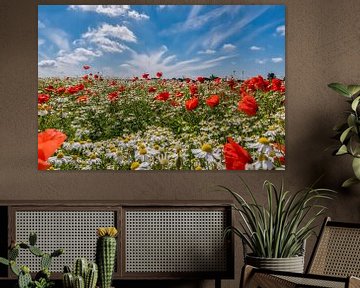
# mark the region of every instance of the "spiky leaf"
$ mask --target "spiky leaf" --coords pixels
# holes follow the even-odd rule
[[[348,89],[347,85],[346,85],[339,83],[332,83],[327,86],[343,96],[350,98],[351,96],[348,90]]]
[[[347,188],[353,185],[360,183],[360,180],[354,177],[353,177],[351,178],[350,178],[343,182],[342,187]]]

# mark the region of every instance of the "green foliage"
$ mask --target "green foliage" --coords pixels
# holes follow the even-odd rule
[[[360,85],[346,85],[338,83],[332,83],[327,86],[332,89],[341,95],[346,97],[351,109],[347,112],[348,114],[346,122],[343,123],[334,128],[334,129],[339,136],[340,146],[334,151],[334,155],[339,156],[348,154],[352,156],[353,158],[352,166],[355,177],[352,177],[343,182],[342,187],[348,187],[352,185],[360,183],[360,113],[360,109],[359,105],[360,99]]]
[[[258,203],[253,193],[248,186],[244,183],[246,192],[251,198],[251,202],[246,201],[241,195],[223,186],[220,186],[230,193],[235,198],[236,203],[233,207],[240,215],[240,228],[234,227],[229,227],[226,231],[226,233],[232,232],[243,240],[243,243],[249,247],[253,254],[253,256],[271,258],[286,258],[301,255],[304,242],[314,231],[315,226],[314,222],[324,213],[326,207],[318,204],[318,200],[325,199],[331,199],[331,195],[334,191],[326,189],[305,188],[295,193],[291,193],[284,190],[283,183],[279,189],[269,181],[265,181],[263,186],[267,194],[267,203],[266,207]]]
[[[59,249],[50,254],[42,252],[42,250],[35,246],[37,237],[35,233],[31,233],[29,237],[29,243],[20,242],[12,244],[8,252],[9,259],[7,259],[0,257],[0,263],[9,266],[12,271],[18,278],[18,288],[49,288],[53,286],[53,282],[50,281],[50,273],[49,269],[53,257],[57,257],[63,254],[63,249]],[[17,265],[16,260],[19,255],[19,250],[21,249],[28,250],[29,252],[38,257],[41,257],[41,271],[38,272],[35,277],[35,280],[33,281],[30,274],[30,270],[28,266],[21,266]]]

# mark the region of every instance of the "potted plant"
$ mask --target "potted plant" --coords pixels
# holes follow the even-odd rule
[[[347,102],[351,105],[351,109],[346,113],[348,114],[346,122],[342,124],[335,127],[334,130],[338,133],[338,137],[340,141],[339,145],[333,155],[350,155],[352,158],[352,166],[354,174],[354,177],[352,177],[343,182],[342,187],[348,187],[354,184],[360,183],[360,108],[359,104],[360,100],[360,85],[346,85],[338,83],[332,83],[328,85],[328,86],[335,91],[341,95],[347,98]]]
[[[229,227],[225,233],[231,232],[240,237],[245,248],[244,253],[245,263],[257,267],[273,270],[295,272],[303,273],[304,263],[304,252],[305,242],[314,231],[315,225],[314,221],[325,212],[325,207],[316,203],[321,199],[331,199],[331,195],[334,191],[326,189],[322,189],[306,188],[294,193],[284,190],[283,183],[279,189],[269,181],[265,181],[264,185],[267,195],[267,201],[266,206],[261,205],[256,199],[248,186],[244,182],[247,193],[250,197],[251,201],[247,201],[239,194],[226,187],[220,186],[227,191],[235,198],[236,202],[233,207],[240,215],[239,227]],[[246,252],[250,249],[250,253]]]

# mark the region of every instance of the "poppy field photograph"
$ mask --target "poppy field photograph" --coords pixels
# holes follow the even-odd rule
[[[38,170],[254,170],[285,170],[285,132],[285,5],[38,5]]]

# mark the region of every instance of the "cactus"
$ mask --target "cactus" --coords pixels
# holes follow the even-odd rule
[[[74,272],[74,274],[77,276],[81,276],[84,280],[85,278],[86,273],[88,266],[88,264],[87,259],[83,258],[80,258],[75,261]]]
[[[75,288],[85,288],[85,285],[84,280],[82,276],[78,276],[78,275],[74,277],[73,286]]]
[[[63,282],[63,287],[66,288],[73,288],[74,286],[74,275],[73,277],[72,273],[64,273],[62,278]]]
[[[11,271],[18,277],[18,284],[19,288],[38,287],[43,287],[41,285],[49,285],[45,287],[49,287],[52,283],[50,280],[50,273],[49,269],[51,264],[52,258],[59,256],[63,253],[63,249],[59,249],[50,254],[45,253],[35,246],[37,237],[35,233],[31,233],[29,237],[29,244],[23,242],[17,243],[15,241],[11,241],[8,253],[8,259],[0,257],[0,263],[5,265],[10,266]],[[41,270],[35,275],[35,281],[32,280],[29,267],[25,266],[19,267],[16,262],[20,249],[28,250],[29,252],[38,257],[41,257],[41,264],[40,262]]]
[[[111,286],[112,276],[114,269],[116,254],[116,238],[117,232],[116,228],[112,227],[108,227],[106,228],[98,228],[97,233],[99,237],[97,240],[96,255],[97,264],[99,269],[99,283],[100,288],[110,288]]]
[[[28,288],[32,282],[32,280],[31,276],[29,272],[29,268],[27,267],[23,267],[21,272],[20,272],[18,280],[18,284],[19,288]],[[26,268],[28,269],[23,269]]]
[[[41,264],[40,262],[41,268],[42,269],[49,269],[51,264],[52,258],[50,254],[45,253],[41,258]]]
[[[36,233],[32,232],[31,232],[29,236],[29,243],[31,246],[35,246],[37,241],[37,237]]]
[[[95,288],[96,286],[97,281],[98,277],[98,267],[96,263],[89,263],[87,273],[86,271],[85,284],[85,288]]]
[[[80,287],[85,288],[95,288],[97,283],[98,273],[97,265],[95,263],[91,263],[87,264],[88,263],[87,259],[83,258],[77,258],[74,264],[74,271],[72,274],[69,266],[64,266],[63,280],[63,284],[64,288],[76,288]]]

